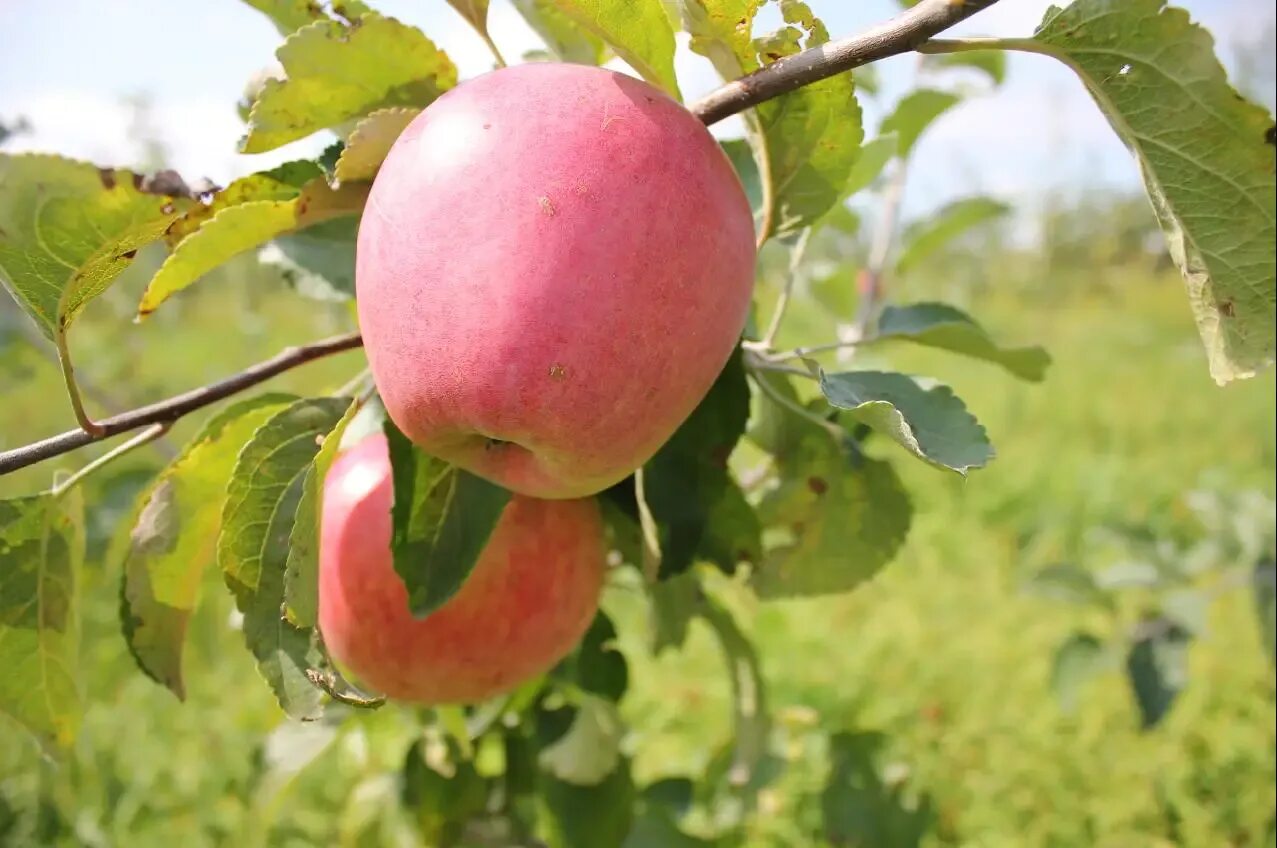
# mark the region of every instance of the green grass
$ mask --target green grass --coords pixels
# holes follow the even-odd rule
[[[1021,582],[1035,568],[1062,560],[1100,568],[1113,557],[1096,532],[1106,527],[1142,527],[1162,538],[1190,538],[1197,532],[1183,496],[1195,488],[1274,491],[1273,374],[1222,389],[1211,384],[1177,279],[1134,275],[1103,291],[1073,289],[1030,301],[1018,290],[979,294],[968,306],[999,338],[1045,344],[1056,359],[1046,383],[1026,386],[989,366],[915,349],[892,351],[892,364],[949,381],[988,428],[1000,456],[965,480],[920,465],[889,444],[873,443],[872,451],[895,460],[916,500],[914,527],[903,555],[872,582],[848,597],[760,605],[724,579],[713,582],[757,642],[778,726],[772,748],[789,766],[762,794],[751,831],[754,846],[810,846],[827,764],[825,735],[836,730],[881,731],[888,741],[878,763],[901,785],[905,807],[925,794],[937,812],[925,844],[976,846],[1262,846],[1274,805],[1274,681],[1245,591],[1224,592],[1212,606],[1209,632],[1191,648],[1191,685],[1161,727],[1142,734],[1126,682],[1116,672],[1086,687],[1076,713],[1064,714],[1050,691],[1050,663],[1055,645],[1078,626],[1104,627],[1092,612],[1026,595]],[[293,783],[284,753],[309,750],[294,726],[275,732],[281,717],[233,630],[225,591],[212,573],[187,653],[189,694],[185,705],[135,671],[117,631],[115,573],[95,560],[85,586],[88,713],[75,754],[62,766],[43,762],[17,730],[0,719],[0,842],[26,845],[153,846],[395,844],[392,778],[414,729],[410,712],[391,709],[354,719]],[[123,382],[143,401],[227,373],[286,344],[337,331],[349,320],[337,309],[316,313],[289,293],[226,282],[178,301],[195,328],[177,337],[176,322],[139,330],[119,324],[106,305],[82,327],[83,368],[106,386]],[[608,596],[631,664],[631,689],[622,706],[635,731],[627,741],[641,778],[700,771],[731,732],[727,682],[716,645],[698,623],[683,651],[648,657],[642,601],[620,585]],[[55,371],[47,362],[11,346],[5,353],[3,442],[13,444],[69,426]],[[303,391],[339,384],[359,366],[354,357],[294,374],[286,384]],[[49,474],[42,468],[4,481],[4,496],[35,489]],[[272,316],[246,335],[239,324],[250,294],[253,314]],[[117,509],[99,516],[98,547],[104,546]],[[104,494],[112,477],[93,483]]]

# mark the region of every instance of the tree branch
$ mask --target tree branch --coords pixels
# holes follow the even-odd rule
[[[720,87],[689,107],[705,124],[709,125],[788,92],[844,71],[885,58],[913,50],[930,38],[990,6],[998,0],[923,0],[894,18],[858,35],[832,41],[779,60],[760,70]]]
[[[720,87],[688,108],[708,126],[773,98],[844,71],[917,48],[933,36],[992,5],[998,0],[923,0],[888,21],[858,35],[834,41],[788,56],[754,73]],[[35,443],[0,453],[0,476],[113,436],[155,424],[170,424],[189,413],[215,403],[302,364],[363,345],[358,334],[349,334],[293,348],[218,382],[98,422],[100,434],[77,429]]]
[[[362,346],[362,340],[356,332],[285,350],[272,358],[256,364],[230,377],[147,406],[99,421],[103,433],[97,437],[81,429],[71,430],[29,445],[0,453],[0,474],[5,474],[103,439],[150,425],[173,422],[185,415],[224,399],[300,365],[337,353]]]

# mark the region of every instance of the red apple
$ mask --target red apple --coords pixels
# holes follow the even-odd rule
[[[703,398],[736,344],[747,317],[756,265],[751,209],[731,164],[699,119],[657,89],[622,73],[578,65],[529,64],[493,72],[464,83],[434,102],[400,135],[375,180],[359,230],[356,279],[359,320],[375,381],[391,419],[421,448],[518,493],[549,499],[590,495],[624,478],[654,454]]]
[[[523,681],[547,670],[572,650],[595,617],[604,573],[605,549],[599,508],[593,499],[544,501],[515,495],[503,512],[472,573],[455,596],[422,620],[411,616],[405,587],[395,572],[390,549],[393,487],[385,437],[378,433],[338,456],[325,480],[320,543],[319,623],[331,656],[360,681],[391,698],[425,704],[476,702],[510,690]]]

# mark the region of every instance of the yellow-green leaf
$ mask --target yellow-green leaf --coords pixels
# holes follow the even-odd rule
[[[106,169],[56,156],[32,154],[0,155],[0,280],[47,337],[54,338],[60,327],[68,325],[88,301],[102,293],[133,260],[140,248],[160,238],[168,226],[193,203],[189,199],[147,193],[142,176],[125,170]]]
[[[675,41],[670,21],[660,0],[554,0],[556,6],[575,23],[597,36],[613,48],[618,55],[647,81],[663,88],[675,98],[681,98],[674,70]]]
[[[375,111],[359,122],[351,133],[337,161],[335,168],[335,178],[341,182],[369,181],[373,179],[397,138],[421,110],[407,107],[396,107]]]
[[[418,29],[370,12],[349,26],[334,20],[318,20],[293,33],[276,53],[288,76],[285,80],[267,80],[250,112],[249,131],[240,147],[244,153],[258,153],[363,116],[377,109],[392,106],[423,107],[457,83],[457,71],[450,58]]]
[[[65,749],[73,740],[80,721],[81,698],[77,670],[79,631],[77,589],[84,550],[83,504],[79,489],[74,487],[58,497],[49,493],[0,501],[0,669],[0,709],[32,731],[46,745]]]
[[[182,656],[187,624],[198,600],[205,566],[213,561],[226,486],[239,451],[265,420],[294,399],[287,395],[269,394],[242,401],[215,415],[138,500],[122,568],[121,616],[125,638],[142,671],[184,699]]]
[[[1136,160],[1171,253],[1185,280],[1191,307],[1208,354],[1211,375],[1219,384],[1250,375],[1273,363],[1277,341],[1277,178],[1274,166],[1274,119],[1265,109],[1242,98],[1232,89],[1214,52],[1210,34],[1191,23],[1187,13],[1160,0],[1080,0],[1066,9],[1051,8],[1033,39],[1002,44],[1054,56],[1076,71]]]

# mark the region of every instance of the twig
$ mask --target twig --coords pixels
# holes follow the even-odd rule
[[[709,126],[758,104],[817,81],[883,58],[914,50],[936,34],[993,5],[998,0],[923,0],[890,20],[856,36],[835,40],[784,58],[756,72],[722,86],[688,108]],[[277,356],[223,380],[141,408],[92,423],[100,425],[100,435],[78,429],[0,454],[0,476],[109,437],[157,423],[170,422],[297,366],[363,344],[356,333],[286,350]]]
[[[802,231],[791,249],[789,264],[782,290],[779,296],[767,329],[758,346],[762,351],[770,351],[780,328],[791,297],[798,270],[809,242],[812,230],[809,228]]]
[[[775,365],[794,359],[804,358],[811,355],[856,347],[866,343],[870,339],[861,339],[854,341],[842,341],[825,344],[796,348],[792,350],[779,352],[763,356],[763,362],[768,365],[774,366],[766,370],[776,370]]]
[[[782,59],[758,71],[722,86],[690,106],[691,111],[709,125],[780,95],[844,71],[885,58],[913,50],[936,34],[993,5],[998,0],[922,0],[892,19],[858,35],[829,42]]]
[[[772,400],[790,411],[814,424],[832,436],[835,440],[840,442],[844,440],[845,434],[841,427],[823,418],[781,394],[759,373],[753,371],[752,375],[755,382],[763,392]]]
[[[173,422],[187,414],[226,398],[300,365],[337,353],[359,347],[362,343],[360,335],[352,333],[285,350],[276,356],[252,366],[230,377],[147,406],[99,421],[104,435],[96,437],[79,428],[35,443],[0,453],[0,474],[4,474],[119,434],[157,423]]]
[[[163,435],[172,424],[166,422],[155,424],[127,441],[104,454],[53,486],[50,493],[55,497],[60,496],[91,474],[120,457]]]

